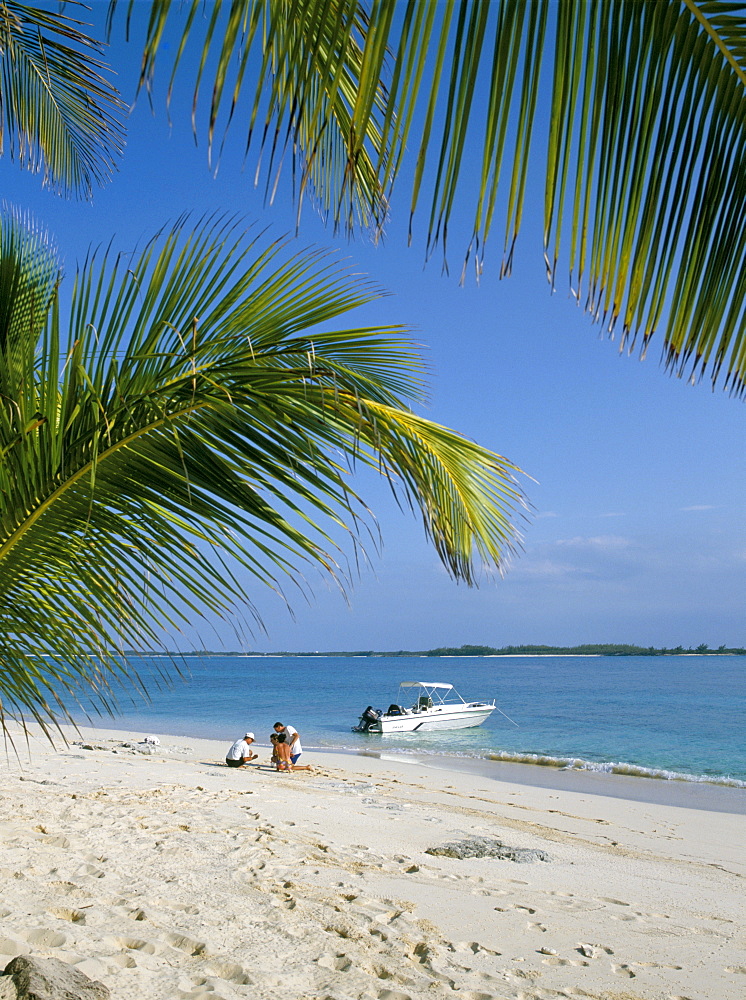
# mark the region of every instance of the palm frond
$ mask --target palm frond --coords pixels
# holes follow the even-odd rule
[[[100,46],[82,30],[85,24],[68,16],[8,0],[0,4],[0,151],[32,172],[42,172],[45,185],[56,191],[90,197],[94,185],[103,185],[112,173],[123,146],[122,118],[124,107],[116,91],[103,74],[106,68],[99,58]]]
[[[216,0],[206,8],[200,0],[176,5],[184,17],[184,34],[172,61],[168,101],[191,35],[201,35],[203,43],[194,81],[192,123],[197,137],[196,114],[202,88],[210,90],[207,132],[208,157],[216,170],[229,126],[242,128],[247,152],[256,145],[263,164],[265,196],[271,202],[284,164],[289,159],[299,216],[304,198],[310,198],[336,227],[381,229],[386,217],[387,205],[380,176],[388,173],[387,159],[379,155],[386,144],[381,135],[386,98],[381,82],[387,57],[384,34],[382,44],[369,44],[367,13],[357,0],[284,0],[265,3],[248,0]],[[150,8],[139,83],[150,91],[160,45],[172,8],[172,0],[153,0]],[[242,91],[248,91],[248,103],[238,124],[236,111]],[[110,33],[121,0],[110,0],[108,21]],[[126,0],[127,33],[135,5],[134,0]],[[389,5],[383,17],[390,21],[395,10]],[[208,66],[214,66],[213,79],[205,81]]]
[[[97,693],[101,708],[111,705],[108,679],[123,667],[114,650],[158,645],[165,627],[177,630],[207,612],[222,616],[241,603],[258,616],[251,599],[243,600],[247,578],[279,591],[318,570],[346,583],[344,538],[359,539],[369,513],[349,481],[356,462],[379,469],[405,501],[420,510],[427,533],[453,577],[474,583],[479,564],[501,567],[518,538],[510,516],[523,502],[514,467],[495,454],[416,415],[408,406],[422,397],[423,364],[399,328],[345,328],[345,313],[376,298],[378,291],[342,272],[330,256],[317,252],[288,257],[282,244],[262,244],[236,220],[210,218],[189,232],[185,219],[134,255],[93,254],[77,274],[68,316],[63,317],[53,258],[40,267],[40,241],[12,220],[5,220],[0,247],[8,264],[47,306],[44,322],[15,323],[16,371],[27,373],[21,382],[8,376],[0,401],[0,628],[3,650],[0,694],[4,716],[27,713],[45,725],[58,718],[81,684]]]
[[[472,233],[463,266],[472,258],[478,277],[484,269],[488,237],[497,223],[504,233],[501,275],[509,274],[524,212],[531,158],[545,156],[544,260],[552,288],[560,261],[567,259],[570,290],[585,310],[627,349],[645,352],[654,334],[662,329],[664,363],[675,375],[710,379],[739,395],[746,389],[745,301],[746,281],[746,9],[742,3],[705,0],[465,0],[451,3],[398,3],[394,0],[235,0],[213,4],[208,28],[192,0],[183,37],[202,31],[201,83],[211,52],[217,60],[209,117],[208,142],[222,108],[227,124],[235,119],[239,93],[246,87],[254,103],[247,116],[249,142],[257,130],[270,165],[288,147],[301,179],[299,201],[308,184],[336,225],[381,227],[410,148],[417,151],[409,214],[429,202],[426,255],[441,247],[447,262],[449,222],[474,197]],[[152,80],[159,42],[172,6],[170,0],[154,2],[143,62],[143,82]],[[259,107],[267,109],[261,131]],[[541,83],[550,70],[551,87]],[[231,64],[233,87],[226,84]]]

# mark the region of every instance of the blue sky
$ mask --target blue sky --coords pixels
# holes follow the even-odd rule
[[[418,520],[397,510],[386,487],[368,474],[359,487],[378,517],[384,547],[356,582],[348,603],[328,581],[313,579],[314,601],[293,600],[294,618],[273,594],[247,591],[264,615],[268,636],[256,636],[255,649],[409,649],[462,644],[628,642],[650,645],[745,644],[746,543],[743,403],[667,376],[658,364],[659,347],[654,340],[646,361],[622,356],[568,297],[561,264],[554,296],[545,280],[541,241],[542,188],[529,201],[511,278],[499,281],[500,241],[497,228],[480,286],[469,273],[464,288],[458,284],[464,241],[454,232],[449,255],[453,277],[442,277],[438,255],[423,269],[425,212],[418,218],[413,248],[406,247],[409,189],[399,187],[384,245],[375,247],[364,236],[351,243],[333,237],[307,207],[297,246],[327,245],[393,294],[358,315],[357,323],[405,323],[422,346],[433,372],[428,415],[510,458],[537,481],[524,484],[534,511],[524,529],[524,548],[503,579],[486,577],[478,590],[453,584],[426,543]],[[189,121],[190,94],[180,92],[169,121],[158,93],[153,114],[142,97],[128,120],[128,145],[117,176],[87,204],[59,199],[41,190],[39,179],[21,172],[6,158],[0,163],[5,201],[30,209],[55,237],[70,276],[90,245],[113,240],[115,248],[128,249],[188,209],[196,218],[216,209],[258,220],[276,235],[293,231],[294,215],[285,190],[270,209],[253,186],[254,160],[241,172],[242,137],[236,130],[217,179],[208,172],[204,143],[195,147]],[[181,646],[237,647],[231,624],[216,621],[180,638]],[[109,55],[125,98],[133,96],[137,46],[116,44]]]

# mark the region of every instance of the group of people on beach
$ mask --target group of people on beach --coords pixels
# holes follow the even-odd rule
[[[270,763],[279,771],[311,770],[310,765],[301,765],[297,763],[302,753],[302,748],[298,732],[294,727],[277,721],[273,727],[273,733],[269,736],[273,751]],[[235,768],[245,766],[258,759],[258,754],[253,752],[252,745],[255,740],[254,732],[247,732],[244,737],[235,741],[230,748],[226,756],[226,766]]]

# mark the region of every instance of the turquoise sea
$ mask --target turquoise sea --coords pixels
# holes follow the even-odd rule
[[[429,754],[498,760],[746,787],[746,656],[592,657],[269,657],[186,656],[177,662],[186,679],[178,678],[176,664],[164,656],[131,660],[151,693],[151,703],[124,695],[119,698],[121,714],[112,719],[97,720],[95,725],[161,735],[190,736],[230,742],[248,730],[255,731],[259,745],[266,745],[274,721],[290,722],[302,735],[304,748],[383,752],[387,754]],[[496,711],[481,727],[451,732],[378,736],[350,732],[367,704],[385,709],[394,700],[401,680],[447,681],[468,700],[494,699],[508,718]],[[170,687],[158,681],[159,674],[174,677]]]

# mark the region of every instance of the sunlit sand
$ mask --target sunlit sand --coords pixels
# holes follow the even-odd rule
[[[269,748],[259,747],[259,768],[227,769],[223,743],[167,737],[148,755],[120,744],[145,735],[85,730],[86,745],[60,746],[54,753],[41,741],[17,745],[20,760],[6,756],[0,775],[3,892],[0,968],[18,953],[58,957],[108,985],[114,1000],[193,998],[304,998],[396,1000],[461,997],[470,1000],[541,1000],[557,997],[741,1000],[746,982],[746,952],[737,937],[743,914],[745,816],[502,781],[389,757],[304,753],[312,772],[280,773],[269,769]],[[489,856],[451,857],[427,852],[451,844],[495,844],[537,853],[549,858],[522,863]]]

